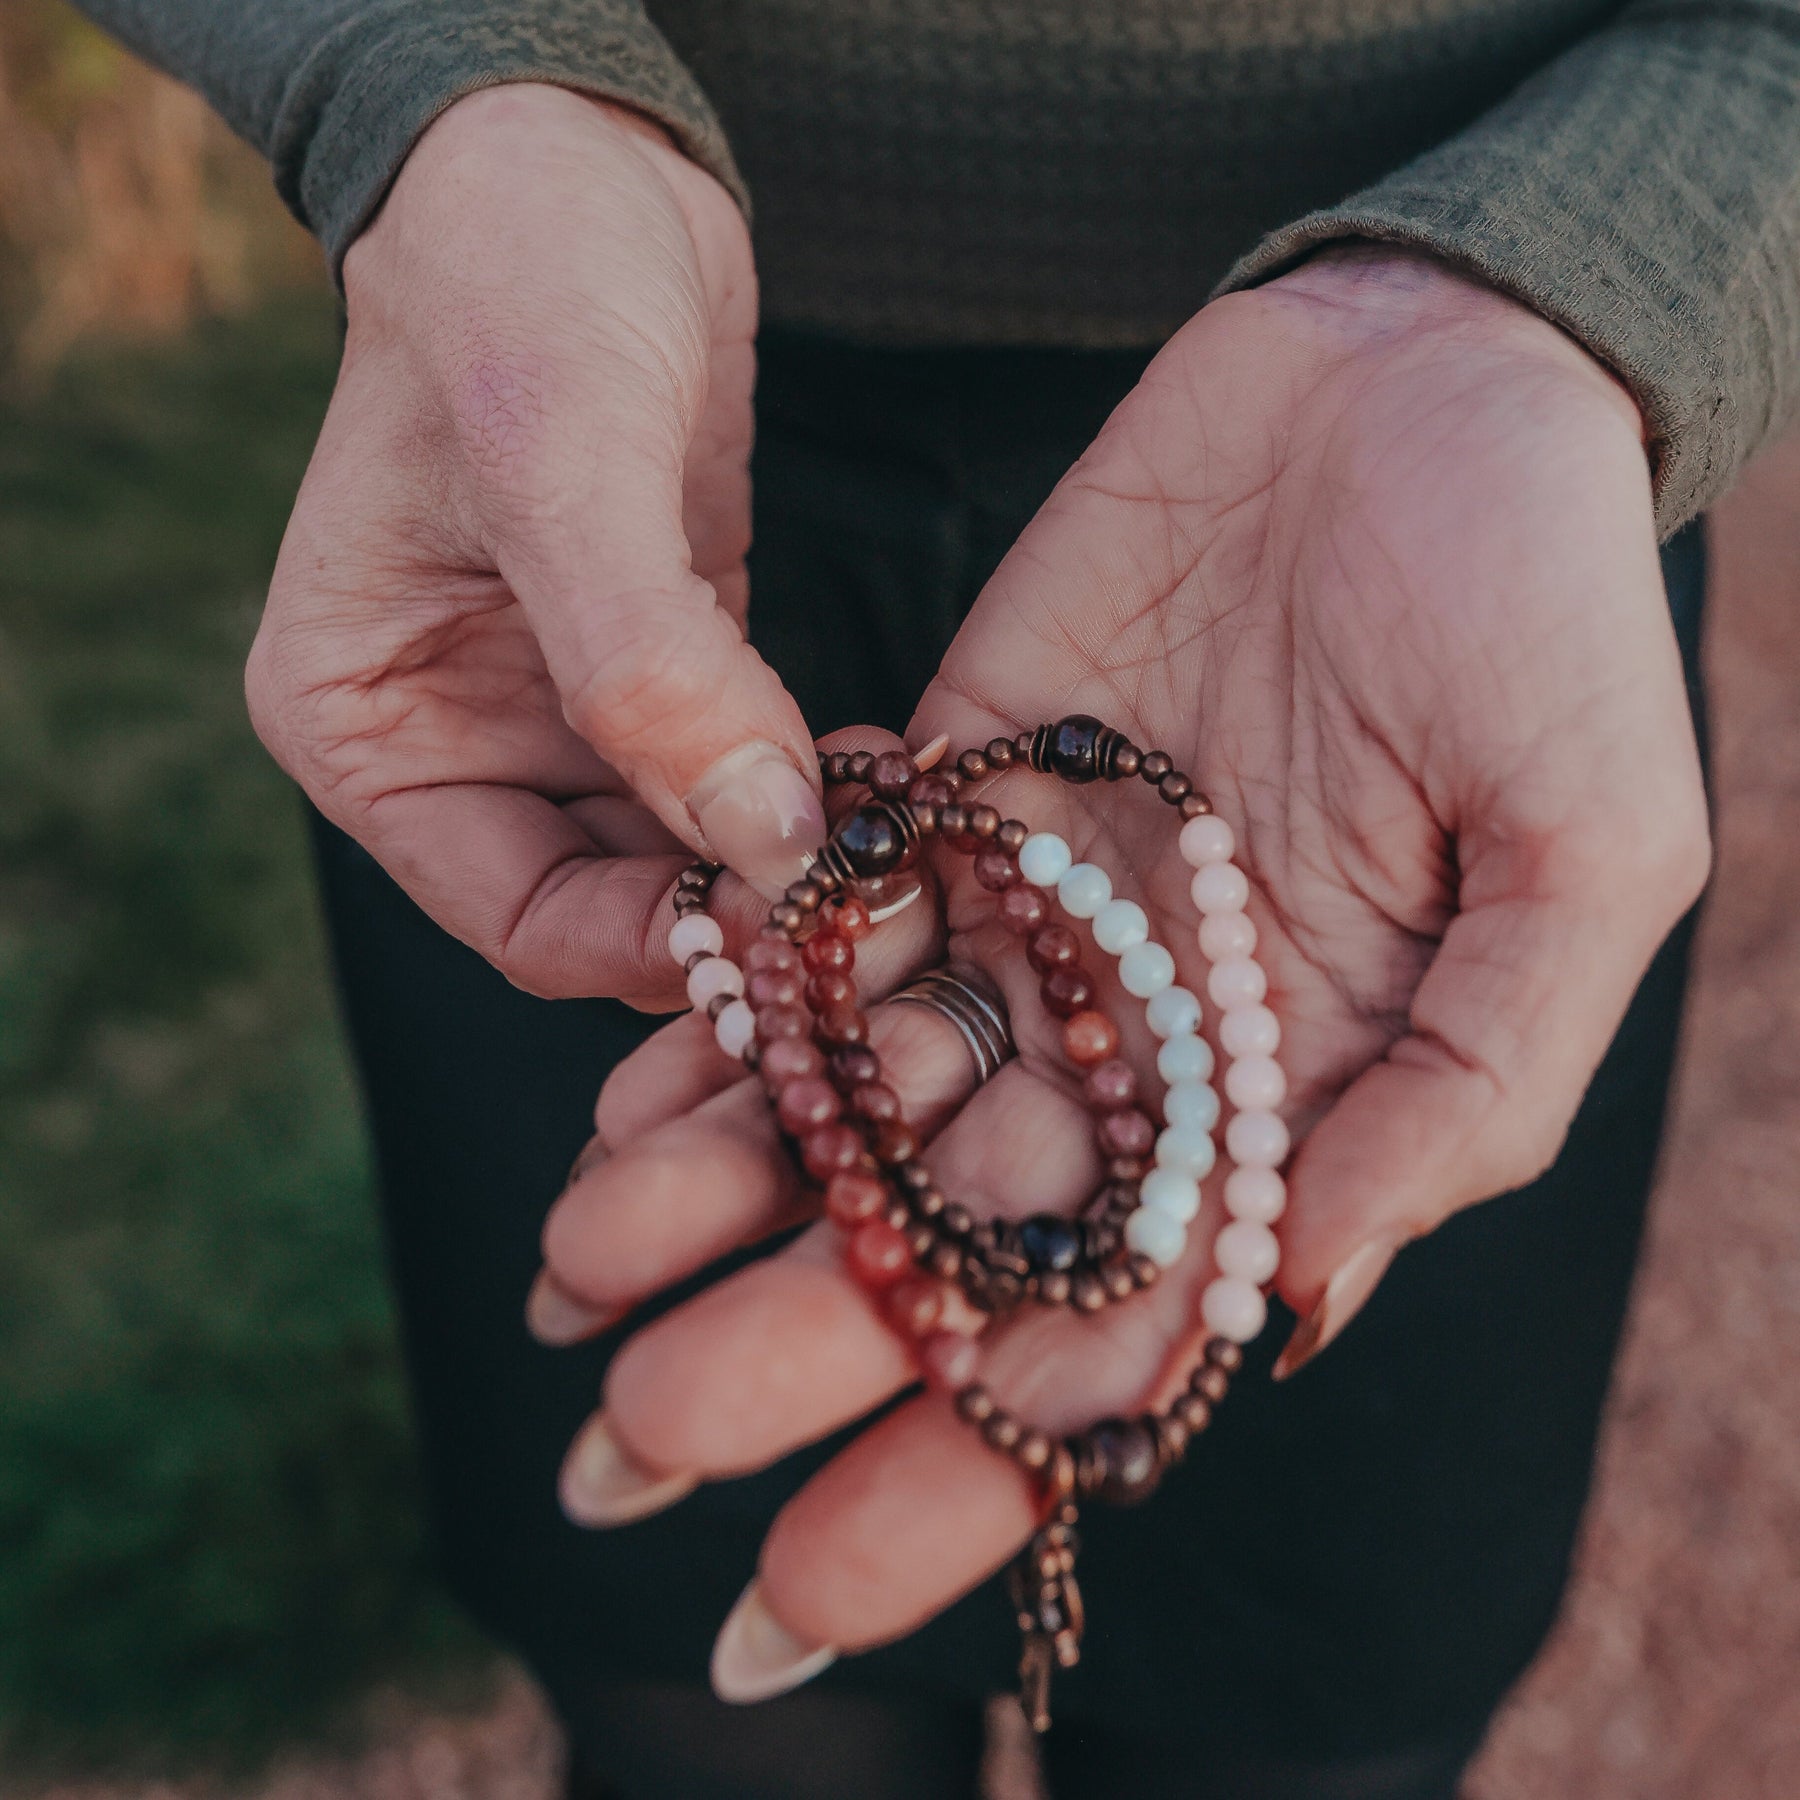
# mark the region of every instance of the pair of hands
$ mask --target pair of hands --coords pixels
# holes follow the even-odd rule
[[[1338,253],[1202,311],[1165,349],[996,572],[919,706],[909,739],[974,743],[1068,711],[1091,711],[1175,756],[1237,829],[1283,1045],[1296,1138],[1280,1289],[1318,1343],[1338,1331],[1403,1241],[1546,1167],[1654,949],[1703,884],[1709,854],[1697,757],[1659,575],[1639,415],[1603,368],[1539,317],[1423,258],[1372,249]],[[744,223],[725,192],[632,115],[547,88],[511,88],[463,100],[428,132],[344,269],[350,310],[344,370],[284,548],[248,677],[253,716],[278,759],[443,924],[532,992],[679,1003],[662,898],[695,845],[769,890],[823,833],[808,733],[792,702],[743,639],[755,291]],[[751,1470],[868,1412],[914,1377],[819,1226],[662,1317],[623,1347],[564,1475],[569,1509],[597,1523],[638,1516],[708,1477]],[[889,1412],[805,1486],[774,1524],[755,1591],[722,1640],[720,1686],[748,1698],[917,1625],[1003,1561],[1033,1523],[1021,1477],[926,1395]],[[691,1018],[671,1024],[613,1076],[596,1110],[599,1146],[550,1215],[533,1315],[541,1334],[569,1342],[723,1253],[795,1222],[800,1200],[759,1093]],[[952,941],[1007,989],[1022,1056],[972,1098],[961,1045],[916,1008],[875,1008],[875,1036],[948,1190],[1005,1213],[1075,1202],[1093,1182],[1092,1149],[1032,994],[984,924],[992,904],[957,869],[938,912],[915,906],[865,944],[858,981],[879,995]],[[1092,1319],[1038,1315],[991,1334],[983,1374],[1004,1401],[1054,1430],[1136,1403],[1191,1349],[1206,1230],[1191,1260],[1139,1302]],[[1200,986],[1185,878],[1165,808],[1008,775],[991,794],[1132,881],[1157,933]]]

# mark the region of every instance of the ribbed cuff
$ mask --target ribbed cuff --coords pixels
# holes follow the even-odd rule
[[[498,14],[492,0],[435,0],[427,7],[405,0],[386,0],[362,9],[316,46],[285,87],[269,147],[278,191],[325,248],[334,279],[339,279],[343,255],[379,207],[415,141],[446,108],[472,92],[506,83],[539,82],[626,104],[662,124],[686,154],[722,182],[747,210],[747,195],[719,123],[703,93],[634,0],[559,0],[513,18]]]

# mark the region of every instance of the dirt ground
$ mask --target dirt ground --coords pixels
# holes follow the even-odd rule
[[[1498,1723],[1467,1788],[1467,1800],[1791,1800],[1800,1793],[1800,1109],[1800,439],[1767,457],[1714,517],[1714,589],[1709,648],[1718,803],[1716,879],[1703,934],[1675,1118],[1580,1567],[1559,1633]],[[528,1683],[513,1677],[484,1714],[451,1720],[393,1711],[377,1749],[358,1759],[299,1763],[258,1786],[252,1800],[550,1800],[557,1787],[557,1735]],[[1036,1785],[1007,1732],[991,1757],[991,1800],[1034,1800]],[[172,1787],[62,1790],[42,1800],[195,1800]]]

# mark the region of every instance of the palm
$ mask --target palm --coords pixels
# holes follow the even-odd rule
[[[1611,383],[1535,320],[1472,346],[1461,330],[1350,348],[1333,310],[1274,294],[1212,307],[1171,344],[1004,562],[947,657],[910,734],[970,744],[1067,711],[1091,711],[1172,755],[1238,829],[1299,1132],[1312,1128],[1292,1170],[1283,1288],[1303,1303],[1368,1233],[1409,1234],[1533,1171],[1552,1151],[1651,948],[1690,894],[1698,787],[1676,656],[1661,606],[1641,454]],[[749,1466],[844,1422],[907,1378],[905,1360],[814,1235],[786,1253],[793,1270],[765,1265],[660,1322],[622,1353],[608,1391],[618,1430],[651,1464],[705,1470]],[[1023,1484],[930,1396],[887,1416],[810,1483],[774,1527],[763,1574],[779,1615],[812,1641],[864,1643],[915,1625],[1002,1558],[1030,1524]],[[1030,977],[966,871],[953,871],[945,911],[962,953],[986,962],[1007,991],[1021,1054],[938,1135],[931,1158],[947,1189],[1007,1213],[1076,1204],[1098,1171]],[[1185,1261],[1148,1296],[1090,1319],[1036,1313],[990,1336],[983,1374],[1016,1410],[1055,1430],[1146,1399],[1192,1346],[1195,1289],[1208,1273],[1200,1230]],[[1142,787],[1066,789],[1020,771],[999,777],[983,797],[1069,839],[1143,902],[1193,987],[1205,986],[1171,813]],[[566,1200],[548,1240],[552,1269],[580,1290],[620,1241],[617,1193],[641,1173],[631,1168]],[[820,1345],[817,1308],[771,1308],[785,1280],[810,1294],[829,1271],[847,1292]],[[792,1358],[831,1373],[748,1401],[743,1371]],[[613,1105],[615,1141],[658,1110],[628,1074]],[[709,1104],[743,1123],[756,1101],[725,1096]]]

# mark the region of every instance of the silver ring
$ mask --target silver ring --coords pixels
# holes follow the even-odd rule
[[[891,997],[894,1001],[923,1006],[947,1020],[957,1030],[975,1062],[978,1085],[985,1084],[1016,1052],[1006,1011],[998,992],[983,972],[967,964],[950,964],[922,975]]]

